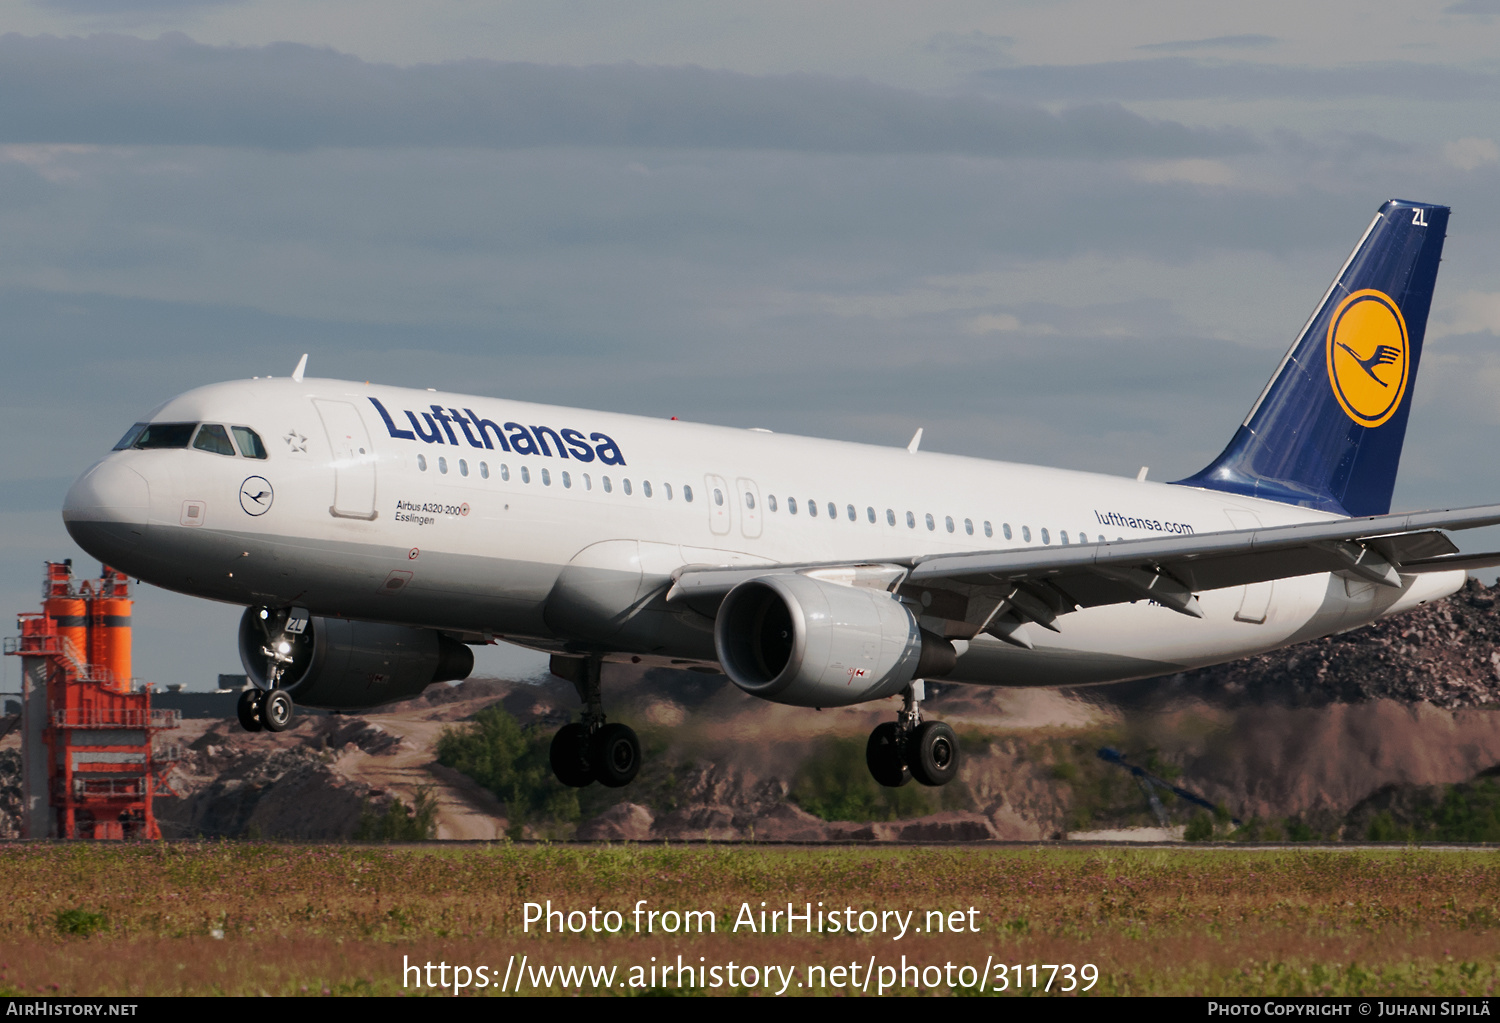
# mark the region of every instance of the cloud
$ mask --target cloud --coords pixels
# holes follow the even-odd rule
[[[1325,102],[1347,99],[1386,98],[1440,102],[1460,102],[1500,98],[1500,75],[1443,65],[1402,62],[1319,67],[1243,62],[1203,62],[1183,56],[1075,65],[1030,65],[990,68],[975,73],[975,82],[1010,99],[1039,101],[1088,100],[1103,96],[1122,102],[1175,99],[1295,99]]]
[[[117,16],[124,14],[155,13],[176,13],[196,8],[226,6],[245,2],[245,0],[31,0],[38,6],[57,10],[71,14]]]
[[[1444,158],[1452,165],[1463,171],[1471,171],[1485,165],[1500,162],[1500,149],[1493,140],[1476,137],[1465,137],[1449,143],[1443,147]]]
[[[1153,183],[1179,182],[1203,186],[1228,186],[1235,182],[1235,172],[1222,161],[1205,159],[1187,159],[1146,164],[1134,169],[1135,176],[1140,180]]]
[[[1473,15],[1493,15],[1500,14],[1500,0],[1461,0],[1444,8],[1443,12],[1450,14]]]
[[[658,67],[627,64],[580,67],[472,60],[400,68],[301,44],[279,43],[261,47],[215,47],[172,34],[153,41],[111,35],[65,38],[0,36],[0,143],[181,144],[301,150],[322,147],[462,146],[502,148],[569,146],[752,149],[831,153],[948,153],[980,156],[1181,158],[1217,156],[1256,148],[1247,132],[1197,128],[1141,117],[1117,105],[1087,105],[1055,112],[1037,106],[973,96],[942,97],[861,81],[809,74],[759,76],[693,67]]]
[[[1139,45],[1135,49],[1147,51],[1180,51],[1235,48],[1257,48],[1271,45],[1279,41],[1276,37],[1258,34],[1242,34],[1221,36],[1211,38],[1153,43]]]
[[[1430,337],[1439,338],[1450,336],[1487,333],[1494,336],[1500,336],[1500,292],[1466,291],[1450,302],[1445,303],[1441,313],[1435,320]]]

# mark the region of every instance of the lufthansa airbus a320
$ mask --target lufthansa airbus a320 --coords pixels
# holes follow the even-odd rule
[[[204,386],[162,403],[74,483],[62,513],[72,537],[97,558],[163,588],[245,606],[238,643],[252,687],[240,699],[240,719],[248,730],[287,728],[295,707],[364,708],[407,697],[472,670],[471,646],[503,639],[552,653],[552,670],[578,687],[583,713],[552,741],[552,768],[567,785],[627,785],[642,762],[634,731],[605,717],[600,666],[610,660],[721,670],[746,693],[778,703],[825,708],[903,695],[901,710],[869,736],[868,765],[879,783],[942,785],[957,775],[960,754],[951,727],[921,715],[925,679],[995,686],[1076,686],[1155,676],[1238,658],[1349,629],[1456,591],[1469,569],[1500,563],[1500,555],[1462,556],[1446,532],[1500,523],[1500,506],[1391,515],[1390,506],[1449,209],[1394,200],[1384,204],[1223,453],[1196,475],[1168,484],[922,452],[698,424],[304,376],[306,356],[293,375]]]

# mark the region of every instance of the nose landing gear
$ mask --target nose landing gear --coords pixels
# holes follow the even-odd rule
[[[240,696],[237,706],[237,717],[242,727],[248,732],[270,731],[274,733],[284,731],[290,726],[294,713],[294,704],[289,694],[284,690],[274,690],[246,689]]]
[[[641,766],[642,756],[639,740],[632,729],[620,723],[607,723],[603,712],[601,687],[602,657],[596,655],[586,658],[552,657],[552,672],[573,683],[584,706],[581,723],[567,724],[555,735],[550,747],[549,758],[555,776],[566,786],[582,788],[596,780],[608,787],[624,787],[635,778]]]
[[[252,675],[257,688],[247,689],[240,696],[237,707],[237,716],[242,727],[248,732],[281,732],[291,726],[295,705],[286,690],[279,688],[281,680],[289,673],[294,684],[312,655],[312,641],[309,611],[301,608],[278,610],[262,607],[250,620],[256,625],[243,627],[257,628],[264,640],[249,647],[260,657],[260,672]],[[246,655],[242,637],[242,657]]]
[[[913,680],[903,693],[903,705],[896,722],[882,723],[873,730],[867,743],[866,756],[867,766],[876,782],[885,787],[899,787],[914,779],[923,785],[935,787],[947,784],[957,776],[960,758],[957,738],[951,727],[942,721],[921,721],[920,705],[926,696],[924,680]]]

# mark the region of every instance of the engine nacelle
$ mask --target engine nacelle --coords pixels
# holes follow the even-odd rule
[[[950,642],[920,629],[913,612],[888,592],[827,582],[799,574],[772,574],[743,582],[730,591],[721,604],[714,626],[717,658],[732,681],[749,694],[777,703],[817,707],[850,705],[898,693],[915,678],[946,674],[956,663],[956,653]]]
[[[312,616],[297,634],[286,630],[288,614],[248,607],[239,626],[239,649],[243,666],[255,685],[265,688],[271,662],[264,649],[276,642],[288,644],[290,658],[278,683],[302,706],[327,709],[362,709],[418,695],[431,683],[463,679],[471,673],[475,659],[470,648],[433,630]]]

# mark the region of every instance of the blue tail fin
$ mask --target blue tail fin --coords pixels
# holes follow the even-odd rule
[[[1178,483],[1356,516],[1388,513],[1408,419],[1425,329],[1449,214],[1448,207],[1393,200],[1385,203],[1229,445],[1211,465]]]

